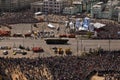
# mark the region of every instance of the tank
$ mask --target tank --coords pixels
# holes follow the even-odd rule
[[[49,38],[44,40],[47,42],[45,43],[50,44],[68,44],[66,43],[70,40],[69,39],[61,38]]]

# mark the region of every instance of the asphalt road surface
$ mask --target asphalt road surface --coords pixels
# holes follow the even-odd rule
[[[0,40],[0,46],[8,46],[12,47],[14,46],[18,47],[19,45],[23,45],[23,46],[31,48],[34,47],[42,47],[44,50],[44,52],[40,53],[35,53],[31,51],[30,52],[29,50],[27,55],[23,55],[19,54],[15,55],[11,54],[14,52],[11,50],[10,50],[8,55],[3,55],[3,50],[0,50],[0,56],[3,57],[3,56],[6,57],[27,57],[31,58],[38,57],[45,57],[56,56],[59,54],[55,54],[52,48],[54,47],[61,48],[64,50],[67,48],[71,48],[71,49],[73,53],[73,55],[80,55],[81,53],[81,51],[89,51],[90,48],[94,49],[98,49],[96,48],[100,47],[104,49],[111,50],[116,50],[120,49],[120,40],[84,40],[73,38],[74,39],[69,39],[68,44],[60,45],[47,45],[45,41],[43,40],[45,39],[37,38],[39,39],[23,38],[17,38],[12,37],[8,38],[3,39],[5,40]],[[51,29],[47,27],[47,23],[46,22],[44,23],[39,23],[37,24],[38,28],[34,28],[32,24],[19,24],[9,25],[12,27],[11,32],[12,34],[16,33],[20,33],[24,34],[29,32],[28,31],[32,29],[36,31],[37,30],[42,31],[44,27],[44,30],[48,30],[49,31],[53,30],[55,34],[55,35],[64,34],[68,31],[65,31],[65,24],[61,24],[53,23],[51,24],[55,25],[55,29]],[[57,32],[57,30],[56,30],[58,26],[60,26],[60,30],[61,31]]]
[[[52,45],[52,44],[50,45],[46,44],[45,40],[40,38],[38,39],[21,38],[8,38],[10,39],[1,40],[0,42],[0,46],[9,46],[13,48],[13,46],[15,47],[19,47],[19,45],[24,45],[22,46],[29,47],[31,49],[33,47],[42,47],[44,50],[44,52],[40,53],[35,53],[31,51],[30,52],[29,50],[27,55],[23,55],[19,54],[15,55],[12,54],[12,50],[10,50],[8,55],[4,55],[2,54],[3,50],[0,51],[0,56],[9,57],[28,57],[32,58],[37,57],[45,57],[56,56],[59,54],[55,54],[52,48],[54,47],[61,48],[64,50],[67,48],[71,48],[71,49],[73,53],[73,55],[80,55],[81,53],[81,51],[89,51],[90,48],[95,49],[99,48],[97,47],[101,47],[101,48],[109,50],[109,49],[112,50],[116,50],[120,49],[120,40],[79,40],[81,39],[77,40],[75,38],[73,39],[69,39],[68,44],[60,45],[54,45],[56,44]]]

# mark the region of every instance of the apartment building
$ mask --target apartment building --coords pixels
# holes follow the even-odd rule
[[[91,17],[94,18],[101,18],[108,19],[119,20],[120,6],[120,1],[116,0],[112,1],[110,0],[105,4],[101,2],[98,3],[92,6],[91,13]]]
[[[104,3],[102,2],[98,2],[98,3],[92,6],[91,11],[91,17],[96,18],[101,18],[103,9],[104,9]]]
[[[67,0],[44,0],[43,2],[44,6],[43,4],[44,10],[44,12],[51,13],[61,13],[63,9],[67,4]]]
[[[73,6],[76,6],[77,7],[79,11],[77,12],[82,12],[83,10],[82,4],[83,6],[82,1],[73,1],[73,4],[72,2]]]
[[[40,1],[32,3],[31,6],[32,11],[36,12],[40,11],[46,13],[62,13],[62,12],[64,8],[64,7],[68,5],[67,0],[43,0],[41,3]]]
[[[43,8],[43,4],[44,6],[43,2],[39,1],[37,2],[31,3],[31,11],[34,12],[43,12],[44,11]]]
[[[118,17],[119,19],[120,7],[120,6],[116,6],[113,10],[112,17],[112,19],[117,21],[118,19],[119,21]]]

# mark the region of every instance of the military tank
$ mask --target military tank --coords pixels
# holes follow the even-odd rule
[[[70,40],[66,38],[48,38],[44,40],[47,42],[45,43],[50,44],[68,44],[66,43]]]

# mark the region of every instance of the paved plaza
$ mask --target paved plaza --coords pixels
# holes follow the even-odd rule
[[[58,56],[58,54],[55,54],[52,48],[56,47],[58,48],[62,48],[64,50],[68,48],[71,48],[73,55],[81,55],[81,51],[89,51],[90,48],[95,49],[99,48],[97,47],[101,47],[101,48],[109,50],[110,47],[110,50],[115,50],[113,49],[117,50],[120,49],[119,44],[120,46],[120,41],[118,40],[110,40],[110,42],[109,44],[109,40],[76,40],[75,38],[73,39],[69,39],[68,44],[60,45],[54,45],[56,44],[52,45],[52,44],[50,45],[46,44],[45,40],[40,38],[41,39],[33,39],[25,38],[27,39],[23,38],[9,38],[9,40],[6,39],[1,41],[0,44],[0,46],[9,46],[9,47],[13,48],[13,46],[19,47],[19,45],[24,45],[24,47],[30,47],[28,48],[32,49],[32,47],[41,47],[45,50],[43,51],[45,52],[35,53],[32,51],[27,51],[28,54],[26,55],[19,54],[15,55],[12,54],[13,52],[12,48],[11,50],[9,50],[9,54],[8,55],[4,55],[2,54],[3,50],[0,50],[0,56],[9,57],[28,57],[32,58],[37,57],[47,57],[54,56]]]
[[[77,38],[69,38],[68,44],[60,45],[50,45],[46,44],[45,39],[47,38],[42,38],[40,37],[36,39],[30,38],[31,37],[26,38],[22,37],[5,37],[4,39],[0,41],[0,46],[10,46],[12,49],[14,45],[17,47],[19,47],[19,45],[23,45],[25,47],[29,47],[31,49],[34,47],[42,47],[44,50],[44,52],[39,53],[35,53],[32,51],[27,51],[28,54],[27,55],[23,55],[19,54],[15,55],[11,54],[13,53],[13,49],[9,50],[9,54],[7,55],[3,55],[3,50],[0,50],[0,56],[9,57],[28,57],[32,58],[37,57],[43,57],[58,56],[58,54],[55,54],[52,48],[56,47],[58,48],[62,48],[64,50],[68,48],[70,48],[72,51],[73,55],[81,55],[81,50],[82,52],[85,51],[89,51],[90,48],[94,49],[98,49],[96,48],[100,47],[107,50],[116,50],[120,49],[120,40],[103,40],[105,39],[99,40],[93,40]],[[69,34],[68,31],[70,31],[66,29],[65,24],[66,23],[55,23],[49,22],[50,23],[56,27],[54,29],[48,28],[48,22],[40,22],[40,23],[35,24],[38,26],[36,27],[35,28],[33,23],[26,24],[20,23],[22,24],[15,24],[9,25],[12,27],[11,31],[11,35],[15,34],[16,33],[26,34],[27,33],[32,30],[37,31],[38,31],[42,32],[43,30],[46,31],[50,31],[54,32],[55,36],[55,37],[59,37],[60,34]],[[58,32],[57,29],[59,26],[60,28],[60,29]],[[65,21],[64,17],[63,20],[64,21]],[[57,18],[58,17],[54,18],[57,19]]]

